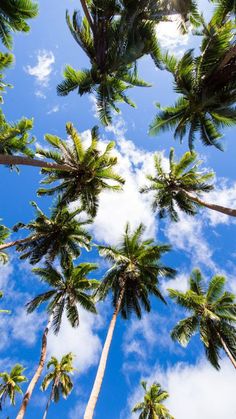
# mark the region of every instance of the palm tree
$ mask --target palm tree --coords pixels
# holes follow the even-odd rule
[[[11,312],[8,310],[0,309],[0,313],[5,313],[9,314]],[[3,298],[3,292],[0,291],[0,299]]]
[[[169,396],[168,392],[162,390],[161,385],[155,382],[151,385],[149,389],[147,387],[147,382],[142,380],[141,384],[145,392],[144,398],[143,402],[136,404],[133,409],[132,412],[136,413],[141,411],[140,416],[139,414],[139,419],[174,419],[174,417],[170,414],[168,410],[162,403],[165,399],[166,400]]]
[[[9,373],[5,372],[0,373],[0,377],[2,381],[0,384],[0,410],[2,410],[3,405],[6,401],[7,398],[9,398],[12,405],[15,405],[15,399],[16,393],[18,393],[22,394],[21,384],[27,381],[27,378],[22,373],[26,370],[25,369],[22,365],[18,364],[16,364]]]
[[[233,43],[234,36],[233,23],[229,21],[220,27],[210,22],[208,26],[203,23],[203,38],[201,46],[201,55],[198,57],[194,57],[193,50],[186,52],[183,57],[179,60],[167,53],[162,59],[167,70],[173,74],[175,91],[181,94],[174,106],[166,107],[161,109],[152,123],[150,127],[150,134],[155,136],[159,132],[174,128],[174,137],[179,138],[181,142],[188,132],[188,142],[190,150],[193,150],[195,137],[198,132],[204,145],[213,145],[222,150],[222,146],[219,141],[222,136],[220,132],[220,127],[229,126],[236,124],[236,109],[234,105],[236,96],[236,63],[235,65],[236,48]]]
[[[205,352],[207,357],[210,362],[216,369],[220,369],[219,361],[220,359],[220,350],[223,349],[236,369],[236,330],[235,326],[236,318],[236,308],[235,295],[224,290],[226,278],[219,275],[214,276],[210,281],[208,287],[205,286],[200,270],[197,269],[193,271],[189,281],[189,289],[184,293],[169,288],[169,295],[173,300],[187,311],[190,312],[190,316],[178,322],[174,328],[171,335],[173,340],[177,340],[181,345],[186,346],[193,335],[199,331],[201,340],[204,346]]]
[[[141,193],[154,192],[153,202],[152,206],[154,212],[158,211],[159,217],[162,218],[169,214],[172,221],[179,221],[177,208],[189,215],[195,215],[198,209],[203,206],[215,211],[231,216],[236,217],[236,209],[232,209],[211,203],[206,202],[199,197],[200,193],[207,193],[215,188],[211,182],[214,176],[214,172],[209,172],[199,171],[199,167],[201,163],[196,153],[186,152],[179,161],[174,161],[174,149],[172,148],[169,155],[169,171],[164,170],[161,156],[157,154],[154,157],[154,163],[156,172],[154,176],[148,174],[147,178],[150,182],[149,186],[144,186],[140,191]]]
[[[124,179],[113,171],[113,166],[117,165],[117,158],[110,155],[110,151],[114,148],[114,142],[109,142],[104,152],[100,151],[98,132],[98,128],[94,127],[91,132],[92,141],[90,146],[86,149],[78,133],[70,122],[66,126],[67,133],[70,137],[73,145],[69,144],[57,137],[52,135],[46,135],[47,142],[56,149],[56,151],[38,150],[37,153],[44,157],[53,159],[57,165],[65,165],[70,171],[56,170],[49,168],[41,169],[46,178],[40,183],[49,184],[59,181],[59,185],[55,186],[50,189],[39,189],[38,195],[52,195],[57,191],[60,195],[62,205],[80,199],[85,210],[94,218],[98,207],[98,199],[100,192],[107,189],[115,191],[119,190],[124,183]]]
[[[64,72],[64,81],[57,86],[58,95],[64,96],[76,89],[81,96],[87,93],[95,93],[98,113],[101,121],[105,126],[112,122],[111,111],[120,112],[116,102],[124,102],[134,107],[135,105],[126,94],[127,89],[137,86],[146,87],[151,86],[138,77],[135,62],[145,54],[151,54],[157,65],[160,61],[160,50],[156,38],[155,23],[150,20],[143,20],[140,15],[144,9],[140,2],[121,2],[117,0],[107,2],[107,0],[95,0],[91,2],[81,1],[85,15],[81,22],[79,12],[75,11],[71,20],[67,11],[66,17],[67,23],[74,39],[87,55],[91,65],[90,69],[78,71],[67,65]]]
[[[232,15],[235,19],[236,15],[236,1],[234,0],[214,0],[214,1],[216,4],[216,8],[214,12],[213,18],[216,24],[221,25],[228,17]]]
[[[97,265],[89,263],[83,263],[74,267],[72,262],[62,265],[62,272],[60,272],[49,263],[46,263],[44,268],[34,268],[33,271],[36,275],[40,276],[41,280],[51,287],[49,290],[37,296],[27,304],[27,309],[28,313],[32,312],[44,303],[48,302],[47,309],[49,316],[48,322],[43,333],[42,339],[40,359],[36,370],[31,380],[24,396],[23,401],[16,419],[22,419],[24,416],[33,391],[42,373],[46,357],[48,332],[52,328],[55,334],[59,333],[63,314],[65,312],[68,320],[72,327],[77,327],[79,324],[79,314],[77,306],[78,304],[86,310],[96,314],[96,310],[93,298],[88,292],[97,288],[98,282],[87,278],[90,273],[97,268]]]
[[[170,245],[158,245],[154,243],[153,239],[141,240],[145,229],[141,223],[138,228],[131,234],[129,224],[126,227],[122,242],[119,247],[103,246],[99,246],[100,253],[108,261],[113,264],[105,276],[98,290],[98,294],[100,298],[104,299],[110,291],[112,295],[112,299],[114,310],[101,356],[95,380],[88,404],[85,412],[84,419],[92,419],[101,387],[113,334],[119,312],[124,319],[128,319],[133,312],[139,318],[141,318],[143,309],[148,312],[151,310],[150,294],[158,298],[163,302],[165,301],[158,287],[158,277],[165,276],[173,277],[175,273],[174,270],[161,264],[160,259],[162,255],[170,250]]]
[[[29,32],[30,28],[26,21],[27,20],[36,17],[38,13],[38,5],[30,0],[1,0],[0,9],[0,38],[2,42],[8,49],[12,49],[12,39],[11,32],[19,32],[17,31],[25,32]]]
[[[12,65],[14,59],[13,55],[8,53],[4,53],[0,52],[0,104],[4,104],[3,97],[1,94],[5,92],[5,88],[7,87],[11,87],[12,86],[8,84],[3,81],[4,77],[3,71],[8,68]]]
[[[50,394],[43,417],[43,419],[46,419],[50,404],[53,401],[57,403],[60,399],[61,394],[66,399],[73,389],[73,383],[70,376],[75,369],[73,367],[73,359],[74,357],[72,353],[68,353],[62,357],[60,363],[55,357],[51,357],[50,361],[47,364],[47,368],[54,368],[48,372],[43,381],[41,387],[44,392],[52,382],[52,386]]]
[[[35,202],[31,202],[36,211],[36,215],[35,219],[26,224],[20,222],[12,228],[15,232],[23,228],[29,230],[30,232],[29,236],[23,239],[13,241],[0,245],[0,250],[14,246],[16,246],[16,250],[23,253],[19,258],[24,259],[29,258],[30,264],[37,264],[44,256],[49,262],[53,262],[57,255],[62,259],[66,259],[70,256],[77,258],[81,252],[80,248],[83,247],[87,250],[91,248],[90,244],[92,237],[84,228],[85,225],[91,223],[92,219],[78,219],[78,216],[81,215],[82,209],[80,208],[70,213],[67,208],[60,206],[60,200],[52,210],[50,217],[46,216],[40,209]]]
[[[1,247],[5,245],[3,244],[7,238],[8,238],[10,233],[9,229],[4,226],[5,225],[0,225],[0,262],[4,264],[8,261],[8,255],[4,252],[1,251]]]

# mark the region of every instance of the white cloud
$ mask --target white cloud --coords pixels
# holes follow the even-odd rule
[[[18,308],[15,312],[14,317],[10,317],[7,323],[12,325],[12,331],[11,333],[15,340],[20,340],[30,346],[35,344],[38,337],[38,332],[43,329],[45,322],[45,316],[36,312],[31,313],[33,314],[28,314],[24,308]]]
[[[179,222],[166,223],[165,234],[168,238],[174,249],[182,250],[189,256],[194,267],[195,267],[199,264],[206,266],[216,272],[216,266],[212,258],[213,254],[213,251],[208,244],[204,237],[203,228],[203,221],[199,217],[195,217],[189,216],[181,212],[179,215]]]
[[[48,340],[48,357],[55,356],[59,358],[71,351],[76,357],[74,361],[74,364],[79,373],[86,372],[90,366],[95,365],[98,361],[101,348],[101,344],[98,335],[96,334],[96,330],[101,323],[100,315],[95,315],[87,312],[80,308],[79,307],[80,317],[80,324],[78,328],[72,328],[66,318],[63,318],[61,329],[57,336],[52,333],[50,333]]]
[[[35,92],[35,96],[38,97],[42,99],[46,99],[46,95],[40,90],[36,90]]]
[[[194,365],[180,363],[164,371],[157,366],[154,371],[147,379],[149,384],[157,381],[168,391],[170,396],[166,403],[166,405],[175,419],[235,419],[236,415],[235,393],[236,381],[235,370],[228,359],[223,359],[221,363],[222,368],[218,373],[210,364],[203,360]],[[139,386],[129,400],[129,409],[127,409],[127,418],[131,417],[128,413],[134,405],[143,398],[143,392]],[[136,416],[132,415],[132,419]]]
[[[53,64],[55,63],[55,59],[54,55],[52,51],[43,50],[39,50],[37,56],[37,64],[34,66],[26,65],[28,66],[24,69],[29,75],[34,76],[39,84],[43,86],[47,86],[50,78],[50,75],[53,69]],[[40,96],[42,92],[38,91],[37,95]]]
[[[162,48],[169,50],[172,53],[174,53],[179,56],[182,56],[189,42],[189,33],[183,35],[178,28],[180,22],[179,17],[175,16],[169,19],[171,20],[167,22],[160,22],[156,27],[156,34]]]
[[[161,284],[161,288],[164,296],[168,296],[168,292],[167,290],[168,288],[172,288],[182,292],[184,292],[188,289],[188,285],[189,275],[190,274],[180,273],[175,278],[167,280],[163,280]]]
[[[48,115],[59,112],[60,107],[58,106],[60,105],[56,105],[50,109],[47,113],[47,115]]]
[[[236,183],[230,184],[224,179],[218,179],[215,190],[211,191],[211,192],[204,195],[203,199],[207,202],[214,204],[217,204],[221,206],[233,209],[236,209]],[[235,217],[230,217],[219,212],[214,211],[210,209],[204,208],[204,216],[209,219],[212,225],[215,226],[219,224],[228,224],[231,222],[235,222]]]

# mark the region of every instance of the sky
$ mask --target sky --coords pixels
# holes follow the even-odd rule
[[[14,35],[15,63],[13,69],[7,71],[7,81],[15,86],[6,94],[3,110],[9,121],[15,121],[23,116],[34,118],[33,134],[36,138],[36,143],[45,146],[44,134],[51,133],[66,139],[65,124],[71,120],[85,140],[89,142],[89,130],[95,125],[99,125],[101,141],[115,140],[119,173],[127,180],[122,193],[102,193],[99,210],[91,229],[95,243],[118,244],[127,221],[134,229],[141,221],[146,227],[146,236],[155,238],[157,242],[172,244],[172,251],[162,260],[178,271],[175,279],[161,281],[160,286],[165,297],[169,287],[185,291],[192,268],[200,267],[207,282],[215,273],[223,273],[228,279],[227,288],[236,293],[236,228],[235,221],[226,216],[203,209],[193,218],[180,214],[180,221],[174,224],[167,220],[158,220],[152,212],[150,197],[139,193],[139,187],[145,184],[145,175],[153,171],[153,154],[157,152],[167,159],[170,147],[174,145],[178,158],[187,150],[187,141],[181,145],[174,140],[171,132],[152,137],[147,135],[148,127],[156,113],[155,102],[165,106],[173,103],[175,99],[171,77],[167,72],[157,70],[149,57],[143,57],[138,66],[140,75],[154,86],[147,88],[135,88],[129,93],[137,105],[137,110],[121,105],[122,114],[114,116],[112,125],[104,129],[97,118],[93,96],[79,97],[75,92],[64,98],[56,96],[56,86],[62,79],[63,69],[67,63],[78,69],[88,67],[88,60],[73,39],[66,25],[65,12],[67,8],[71,11],[79,7],[79,0],[49,0],[39,0],[40,15],[31,22],[31,32],[27,35]],[[236,377],[232,366],[222,353],[221,371],[217,372],[206,360],[197,335],[185,349],[172,342],[169,334],[175,323],[185,314],[169,301],[166,307],[153,298],[151,313],[138,320],[134,317],[126,321],[118,319],[110,352],[105,376],[94,419],[136,419],[131,413],[133,405],[144,397],[139,380],[144,379],[151,383],[157,380],[170,394],[167,405],[175,419],[236,419],[235,393]],[[45,288],[32,273],[29,263],[20,261],[13,249],[9,264],[0,267],[0,288],[5,294],[0,307],[11,309],[11,315],[0,315],[0,371],[9,370],[18,361],[26,367],[25,373],[30,379],[39,357],[40,339],[47,320],[43,308],[27,316],[23,305]],[[51,406],[49,418],[81,419],[92,387],[101,350],[112,313],[112,306],[109,299],[98,306],[98,315],[94,316],[80,309],[80,326],[73,330],[64,318],[60,333],[57,337],[51,333],[48,342],[48,359],[53,355],[59,357],[71,351],[76,355],[75,362],[74,389],[69,398]],[[35,216],[29,202],[33,200],[49,215],[52,202],[49,198],[38,198],[36,192],[41,178],[38,168],[22,168],[18,174],[0,166],[0,185],[1,189],[0,216],[9,228],[19,221],[27,222]],[[208,195],[207,200],[236,208],[236,192],[235,165],[236,145],[235,140],[236,128],[224,130],[224,152],[202,146],[200,141],[196,142],[196,148],[204,163],[204,167],[216,171],[215,190]],[[197,51],[199,38],[191,35],[180,35],[174,23],[163,23],[156,27],[161,46],[180,56],[187,49],[194,47]],[[46,404],[48,393],[42,393],[38,385],[29,405],[26,418],[41,418]],[[98,262],[97,279],[101,278],[108,267],[96,252],[83,252],[80,261]],[[13,419],[17,411],[7,405],[0,417]],[[198,3],[207,18],[210,14],[210,4],[203,0]],[[17,408],[21,401],[17,397]]]

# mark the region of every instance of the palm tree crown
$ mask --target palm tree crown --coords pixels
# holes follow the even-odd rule
[[[30,138],[29,139],[30,135],[29,131],[33,128],[33,120],[23,118],[16,123],[8,123],[2,111],[0,110],[0,155],[6,155],[21,154],[25,155],[29,157],[33,157],[34,153],[28,146],[34,141],[34,137]]]
[[[150,185],[146,186],[141,189],[142,194],[153,190],[154,194],[153,201],[153,210],[158,212],[159,216],[162,218],[168,214],[173,221],[178,221],[179,217],[177,212],[176,207],[190,215],[195,215],[199,204],[193,201],[192,200],[189,194],[193,192],[196,195],[202,192],[210,192],[213,188],[211,181],[214,176],[214,172],[199,172],[199,166],[202,162],[197,159],[197,154],[195,153],[186,152],[178,162],[174,161],[174,150],[172,147],[169,157],[169,171],[164,170],[161,156],[157,154],[154,157],[154,163],[156,172],[154,176],[148,175],[147,178],[150,182]]]
[[[53,262],[56,256],[58,256],[63,260],[67,259],[70,257],[77,258],[81,252],[81,246],[88,250],[91,248],[90,243],[92,238],[90,234],[84,229],[84,225],[91,223],[92,219],[84,219],[79,220],[78,217],[82,211],[80,208],[70,213],[67,208],[60,206],[60,200],[52,210],[50,217],[47,217],[39,208],[34,201],[32,204],[36,211],[36,218],[27,224],[19,223],[13,227],[13,231],[17,231],[22,228],[29,230],[31,232],[28,238],[21,243],[21,240],[16,246],[17,251],[23,252],[20,258],[23,259],[29,258],[30,264],[36,264],[45,256],[49,262]]]
[[[192,315],[178,322],[174,328],[171,335],[173,339],[178,341],[181,345],[186,346],[193,335],[199,330],[201,340],[204,346],[207,358],[216,369],[220,368],[219,362],[220,358],[220,350],[224,349],[226,353],[230,358],[236,369],[236,330],[235,326],[236,316],[236,306],[235,295],[224,290],[226,279],[219,275],[214,276],[209,283],[208,287],[205,286],[201,272],[197,269],[193,271],[189,281],[189,289],[185,292],[180,292],[169,288],[169,295],[173,300]]]
[[[7,48],[12,49],[12,39],[11,32],[14,31],[29,32],[30,28],[26,21],[27,20],[36,17],[38,13],[38,5],[30,0],[1,0],[0,9],[0,38],[2,42]]]
[[[26,382],[27,378],[22,374],[25,370],[25,369],[22,365],[18,364],[16,364],[9,373],[5,372],[0,373],[0,377],[2,381],[0,384],[0,410],[2,410],[3,405],[5,402],[7,398],[9,398],[12,405],[15,405],[15,399],[16,393],[18,393],[22,394],[21,383]]]
[[[126,226],[125,233],[122,242],[119,247],[103,246],[99,246],[100,254],[113,265],[107,273],[102,282],[99,288],[99,293],[104,298],[110,290],[113,295],[113,304],[116,308],[121,295],[123,295],[120,305],[120,311],[123,318],[128,319],[132,311],[140,318],[142,314],[141,306],[149,312],[151,308],[151,304],[149,295],[154,295],[163,301],[165,301],[158,287],[158,277],[163,276],[173,277],[175,273],[174,270],[161,264],[160,259],[163,254],[169,251],[171,247],[168,245],[159,245],[155,244],[153,239],[141,240],[145,229],[141,223],[138,228],[131,234],[129,225]]]
[[[2,94],[3,93],[5,92],[5,88],[7,87],[11,87],[12,86],[8,84],[3,81],[4,77],[3,71],[8,68],[12,65],[14,59],[13,55],[8,53],[4,53],[0,52],[0,104],[2,104],[4,102]]]
[[[147,382],[142,380],[141,384],[145,392],[144,398],[143,402],[136,404],[132,411],[133,413],[141,411],[139,419],[175,419],[169,412],[167,408],[163,405],[163,401],[164,401],[170,396],[167,392],[161,389],[161,385],[155,382],[151,385],[149,389],[147,387]]]
[[[93,298],[88,292],[96,289],[98,285],[98,281],[86,278],[88,275],[97,268],[97,265],[89,263],[82,263],[74,267],[72,263],[67,262],[65,267],[62,264],[62,272],[60,272],[49,263],[46,263],[44,268],[34,268],[33,271],[36,275],[40,276],[41,280],[51,287],[49,290],[39,295],[27,304],[27,310],[30,314],[43,303],[48,302],[47,311],[53,315],[52,325],[55,333],[59,332],[61,324],[63,312],[65,311],[68,319],[73,328],[79,326],[79,314],[77,306],[79,303],[84,309],[96,314],[96,310]]]
[[[50,361],[47,364],[47,369],[52,368],[46,375],[42,383],[41,388],[44,392],[48,387],[52,382],[52,387],[51,400],[55,402],[59,401],[61,395],[66,399],[73,389],[73,384],[70,375],[74,373],[73,361],[74,357],[72,353],[68,353],[62,357],[59,362],[56,357],[51,357]]]
[[[98,198],[101,191],[106,189],[110,189],[114,191],[122,189],[120,185],[124,184],[124,179],[113,171],[113,166],[117,165],[117,158],[110,155],[110,151],[114,148],[114,142],[110,142],[103,153],[99,149],[98,128],[94,127],[91,132],[92,140],[91,145],[86,149],[79,135],[71,123],[67,123],[66,129],[72,143],[67,143],[54,135],[46,135],[46,141],[58,151],[49,151],[41,149],[37,151],[41,156],[52,159],[57,163],[61,165],[66,165],[70,170],[41,169],[46,178],[41,182],[44,184],[50,184],[59,181],[60,184],[50,189],[39,189],[38,195],[52,195],[57,191],[60,195],[62,205],[66,204],[79,198],[84,208],[90,215],[95,216],[98,205]]]
[[[193,150],[196,133],[200,133],[200,138],[204,145],[213,145],[222,150],[222,146],[218,140],[222,137],[219,128],[232,125],[236,123],[236,109],[234,105],[236,96],[236,71],[235,58],[236,50],[233,43],[234,39],[233,23],[229,21],[222,26],[218,26],[210,22],[208,26],[203,23],[203,38],[201,46],[201,55],[198,57],[194,57],[193,50],[187,51],[179,61],[173,56],[167,54],[162,58],[167,70],[173,74],[175,80],[174,84],[176,92],[182,94],[174,106],[163,108],[156,117],[150,127],[150,134],[155,135],[160,131],[168,130],[174,128],[174,134],[175,138],[180,138],[181,142],[188,131],[188,141],[190,150]]]

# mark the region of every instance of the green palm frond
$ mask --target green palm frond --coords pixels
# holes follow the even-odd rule
[[[174,417],[170,414],[168,409],[167,409],[162,402],[166,400],[169,396],[168,392],[162,390],[161,385],[155,382],[148,388],[146,382],[142,380],[141,384],[145,392],[143,402],[137,403],[132,410],[132,412],[140,412],[139,419],[154,419],[158,418],[163,419],[174,419]]]
[[[16,393],[18,393],[22,394],[21,383],[23,383],[27,381],[27,379],[24,375],[25,368],[20,364],[16,364],[9,373],[5,372],[1,372],[0,375],[0,411],[2,410],[3,406],[7,399],[9,399],[10,403],[10,404],[15,405],[15,399]]]
[[[204,282],[200,270],[194,270],[189,281],[189,289],[185,292],[169,289],[169,296],[178,304],[191,314],[191,316],[179,321],[172,331],[171,336],[173,339],[178,341],[181,345],[186,346],[193,335],[199,332],[201,340],[204,346],[207,359],[216,369],[220,368],[221,350],[229,351],[236,361],[236,330],[235,326],[236,318],[236,304],[235,295],[229,293],[224,291],[224,287],[226,282],[225,278],[219,275],[214,276],[210,281],[207,288],[204,286]]]

